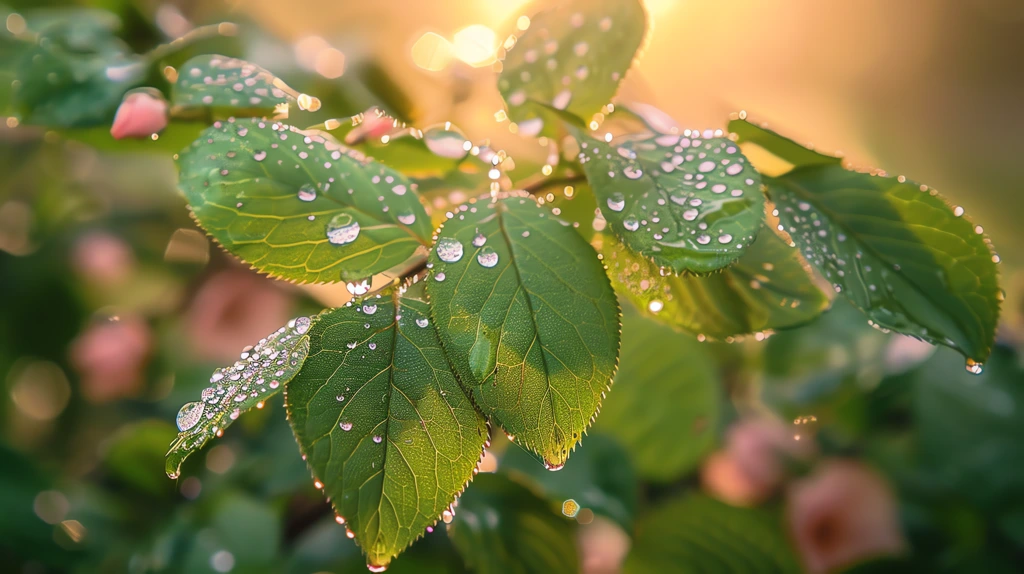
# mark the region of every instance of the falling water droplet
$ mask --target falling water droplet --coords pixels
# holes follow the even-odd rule
[[[982,375],[984,364],[969,358],[966,361],[966,370],[970,373],[976,375]]]

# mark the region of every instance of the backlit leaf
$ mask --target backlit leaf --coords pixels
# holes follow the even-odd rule
[[[990,353],[999,313],[999,288],[995,258],[981,229],[962,217],[962,208],[952,208],[930,188],[905,180],[848,171],[839,166],[821,165],[798,168],[777,178],[767,178],[770,196],[777,206],[781,229],[790,235],[806,258],[833,284],[835,290],[849,298],[876,326],[956,349],[968,358],[968,369],[977,370]]]
[[[809,267],[797,250],[789,247],[769,230],[764,230],[737,262],[719,273],[703,276],[684,276],[662,275],[657,267],[623,246],[614,237],[604,234],[598,242],[614,288],[629,299],[645,314],[661,322],[697,335],[720,340],[734,336],[799,326],[821,314],[828,306],[829,300],[814,283],[809,273]]]
[[[62,23],[47,28],[39,34],[35,46],[23,52],[16,67],[17,85],[13,92],[13,102],[24,123],[52,127],[83,127],[111,122],[125,92],[142,84],[146,76],[147,65],[142,58],[128,53],[126,46],[107,29]]]
[[[530,198],[515,196],[493,201],[477,201],[461,206],[441,229],[430,259],[434,274],[427,282],[432,314],[454,368],[480,408],[523,447],[539,455],[550,468],[560,468],[596,414],[615,369],[619,343],[619,309],[603,268],[592,249],[576,232]]]
[[[277,394],[301,369],[309,348],[308,331],[312,322],[309,317],[299,317],[242,352],[241,359],[230,366],[216,370],[210,378],[210,386],[202,391],[201,400],[183,405],[177,416],[178,435],[171,445],[165,460],[165,470],[172,479],[180,476],[180,467],[186,458],[203,447],[211,439],[217,437],[242,413],[254,407],[260,408],[268,398]]]
[[[432,228],[413,185],[405,176],[337,143],[320,132],[305,131],[276,122],[253,118],[216,123],[179,156],[180,185],[199,223],[226,248],[260,271],[299,282],[327,282],[359,280],[401,264],[420,246],[428,243]]]
[[[471,478],[489,434],[484,418],[477,412],[456,379],[430,321],[421,285],[415,285],[403,296],[395,294],[370,299],[321,314],[310,332],[310,353],[302,370],[286,389],[288,414],[295,436],[317,481],[351,534],[366,554],[369,566],[385,566],[443,515]]]
[[[448,532],[454,546],[459,550],[469,567],[481,574],[521,574],[570,573],[579,571],[575,532],[575,521],[554,512],[549,504],[528,488],[504,475],[498,474],[482,474],[460,499],[458,508]]]
[[[723,268],[738,259],[753,242],[764,218],[764,198],[760,188],[760,177],[733,142],[725,138],[690,137],[670,134],[641,136],[618,143],[607,143],[578,133],[581,147],[580,160],[608,225],[627,247],[673,273],[686,272],[704,274]]]
[[[691,574],[710,572],[747,573],[796,573],[801,571],[784,535],[780,517],[768,510],[738,508],[698,495],[689,495],[662,504],[638,523],[637,534],[623,568],[626,574],[637,574],[649,572]]]
[[[218,108],[230,110],[230,115],[266,115],[272,113],[279,106],[284,106],[297,105],[302,109],[316,111],[321,106],[318,99],[298,92],[264,68],[243,60],[215,54],[207,54],[194,57],[181,66],[171,93],[171,105],[183,108]]]
[[[789,169],[797,166],[820,165],[841,165],[841,158],[819,153],[764,127],[759,126],[743,119],[729,121],[728,130],[739,138],[745,153],[751,153],[750,146],[756,146],[773,155],[786,164]],[[773,173],[766,170],[762,170],[766,173]],[[761,164],[757,163],[759,169]]]
[[[627,532],[632,530],[636,510],[638,486],[636,476],[630,463],[630,453],[610,437],[592,433],[582,443],[561,471],[550,472],[537,463],[531,455],[522,449],[509,448],[501,459],[500,468],[504,471],[513,470],[531,477],[543,491],[547,498],[565,511],[565,501],[571,500],[577,504],[576,510],[585,508],[616,521]],[[618,399],[618,387],[614,394]],[[599,421],[604,419],[604,413]]]
[[[717,370],[708,345],[641,316],[628,305],[623,311],[623,346],[621,363],[612,392],[595,426],[594,431],[612,436],[626,447],[639,475],[645,479],[658,482],[673,481],[692,470],[714,445],[716,430],[719,424],[721,404]]]
[[[526,135],[553,134],[557,116],[550,113],[548,107],[563,110],[589,122],[613,97],[643,40],[646,28],[646,14],[639,0],[572,0],[560,3],[533,16],[528,29],[521,33],[515,46],[508,51],[498,82],[499,89],[506,103],[510,119],[519,125],[519,134]]]

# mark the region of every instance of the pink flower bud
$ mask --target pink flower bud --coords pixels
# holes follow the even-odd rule
[[[134,138],[149,138],[152,134],[161,132],[168,124],[168,106],[165,100],[147,91],[138,91],[127,94],[118,109],[111,130],[111,134],[115,139]]]

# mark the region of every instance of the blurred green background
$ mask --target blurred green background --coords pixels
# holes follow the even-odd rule
[[[812,552],[834,557],[857,532],[801,534],[800,486],[836,458],[855,460],[882,478],[881,492],[896,494],[888,557],[848,560],[840,567],[866,572],[1014,572],[1024,568],[1024,403],[1024,260],[1018,173],[1024,80],[1017,61],[1024,52],[1024,4],[1016,0],[865,0],[844,2],[647,0],[652,32],[618,99],[656,104],[688,127],[723,127],[729,113],[739,110],[825,152],[841,149],[854,165],[879,167],[930,184],[986,229],[1000,255],[1005,299],[997,349],[982,376],[969,376],[957,354],[873,330],[844,301],[807,328],[731,344],[701,344],[627,311],[620,373],[594,430],[562,471],[550,474],[499,435],[449,527],[464,534],[450,542],[442,524],[393,564],[393,571],[744,572],[818,570]],[[176,188],[172,154],[198,133],[185,128],[144,144],[113,145],[105,127],[58,133],[20,124],[7,105],[14,64],[10,33],[58,18],[80,23],[114,17],[120,39],[141,53],[201,25],[228,20],[240,24],[240,34],[196,44],[179,57],[215,51],[255,61],[325,103],[319,118],[351,116],[377,104],[420,127],[451,120],[474,141],[489,139],[524,164],[543,162],[548,150],[511,134],[494,116],[502,105],[487,56],[509,21],[534,9],[520,0],[248,1],[109,0],[53,2],[6,0],[0,11],[0,284],[0,572],[364,572],[363,560],[312,484],[277,400],[247,415],[170,481],[163,473],[163,455],[176,431],[172,421],[180,405],[196,398],[212,371],[292,317],[346,301],[344,287],[300,287],[259,277],[212,245],[192,223]],[[821,494],[827,516],[858,516],[856,483]],[[766,453],[788,463],[774,480],[750,480]],[[430,32],[452,41],[428,52],[417,41]],[[800,437],[800,450],[771,444],[775,435]],[[583,507],[573,519],[561,512],[567,498]],[[462,32],[471,25],[487,26],[496,36]],[[754,447],[742,441],[756,427]]]

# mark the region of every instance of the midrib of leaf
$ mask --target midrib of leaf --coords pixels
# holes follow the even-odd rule
[[[814,200],[815,194],[809,191],[804,187],[790,181],[784,177],[779,178],[769,178],[770,181],[778,183],[813,205],[822,212],[828,215],[829,221],[842,229],[852,238],[856,238],[859,246],[890,268],[902,281],[911,286],[913,290],[937,308],[942,309],[943,305],[934,299],[932,295],[900,271],[893,269],[894,264],[863,239],[862,234],[852,231],[845,220],[837,218],[837,214]],[[946,314],[964,334],[972,332],[966,328],[958,314]],[[969,305],[965,305],[970,311],[971,315],[980,320],[977,328],[981,328],[980,319]],[[854,188],[842,188],[843,191],[856,193],[860,190]],[[961,299],[960,295],[956,294],[955,299]],[[861,217],[872,217],[867,215],[861,215]],[[857,282],[863,284],[863,280]]]
[[[502,235],[509,248],[510,260],[509,267],[513,268],[519,288],[523,293],[530,316],[535,338],[541,349],[541,356],[545,377],[546,393],[552,415],[557,411],[554,402],[554,390],[550,382],[551,373],[547,363],[547,351],[540,336],[540,330],[536,320],[536,315],[531,298],[531,294],[524,283],[516,261],[514,245],[506,229],[504,218],[504,203],[495,203],[495,212]],[[524,364],[529,353],[528,349],[523,358]],[[557,424],[553,419],[554,426],[558,428]]]

